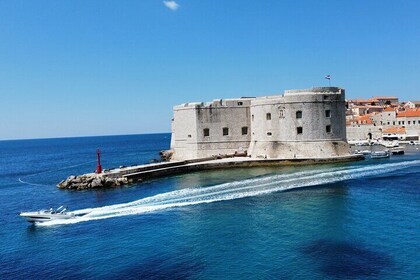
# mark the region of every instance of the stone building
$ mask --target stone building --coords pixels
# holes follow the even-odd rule
[[[174,152],[173,159],[177,160],[201,158],[222,154],[229,154],[247,150],[250,142],[250,105],[252,98],[239,98],[237,99],[215,100],[209,103],[187,103],[174,107],[174,118],[172,122],[172,129],[171,148]]]
[[[221,100],[215,100],[210,103],[187,103],[174,107],[174,118],[172,122],[172,131],[171,148],[174,152],[172,160],[195,159],[221,155],[247,152],[250,157],[255,158],[320,158],[349,155],[348,145],[346,139],[345,112],[345,89],[334,87],[321,87],[312,89],[298,90],[289,90],[280,96],[274,96],[254,98],[244,98]]]
[[[405,128],[407,135],[413,136],[417,136],[417,140],[419,138],[420,132],[420,109],[412,109],[414,110],[409,110],[401,112],[398,113],[396,117],[397,123]]]
[[[381,113],[374,114],[372,117],[372,119],[375,125],[382,126],[385,128],[388,128],[389,126],[393,126],[397,125],[396,120],[397,113],[395,109],[390,107],[386,107]]]

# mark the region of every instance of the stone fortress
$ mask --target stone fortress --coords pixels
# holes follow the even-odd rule
[[[180,105],[174,107],[174,117],[172,121],[172,128],[171,149],[173,153],[171,160],[186,160],[221,156],[226,155],[245,155],[257,159],[278,159],[321,158],[350,156],[349,147],[346,138],[346,123],[345,90],[337,87],[317,87],[317,88],[298,90],[286,90],[283,95],[262,97],[246,97],[234,99],[216,100],[209,103],[188,103]]]

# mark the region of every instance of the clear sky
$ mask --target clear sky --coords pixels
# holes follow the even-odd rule
[[[219,98],[281,94],[285,89],[304,88],[329,85],[324,75],[330,74],[332,85],[346,88],[347,98],[387,95],[399,96],[401,100],[420,100],[420,1],[356,0],[252,0],[180,0],[172,1],[148,0],[0,0],[0,139],[8,139],[169,132],[173,105],[195,101],[208,101]]]

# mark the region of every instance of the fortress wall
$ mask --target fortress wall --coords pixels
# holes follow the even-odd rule
[[[171,147],[174,151],[173,160],[180,160],[210,157],[216,155],[247,151],[254,158],[305,158],[310,157],[319,158],[333,156],[349,156],[349,147],[346,140],[345,111],[345,102],[344,89],[333,87],[325,87],[302,90],[289,90],[282,96],[275,96],[255,98],[245,98],[221,100],[215,100],[209,103],[191,103],[174,107],[174,115]]]
[[[173,160],[179,160],[197,158],[197,130],[196,107],[196,103],[188,104],[189,103],[177,106],[174,107],[174,117],[172,121],[171,149],[174,151]]]
[[[368,140],[369,140],[369,133],[371,133],[371,138],[373,139],[377,139],[382,137],[382,131],[383,127],[381,126],[375,126],[372,124],[362,124],[364,125],[347,126],[346,129],[347,138],[349,141]]]
[[[302,141],[298,142],[290,141],[271,141],[269,142],[255,142],[250,145],[254,147],[249,149],[252,151],[251,157],[254,158],[281,159],[306,158],[322,158],[338,156],[346,156],[350,155],[349,146],[346,141]]]
[[[208,157],[221,154],[228,154],[247,151],[250,139],[250,120],[249,107],[252,99],[242,98],[237,99],[217,100],[207,104],[202,103],[180,108],[174,108],[174,129],[173,133],[176,139],[171,147],[175,151],[173,159],[176,160]],[[192,136],[185,140],[185,136],[188,132]],[[177,130],[180,128],[181,132]]]
[[[344,89],[329,87],[327,88],[317,88],[306,90],[294,90],[286,91],[284,96],[258,98],[251,103],[251,124],[253,128],[250,149],[251,157],[284,158],[288,158],[297,156],[306,157],[318,157],[334,155],[347,155],[349,151],[346,141]]]

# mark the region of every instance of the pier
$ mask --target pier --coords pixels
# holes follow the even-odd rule
[[[232,155],[227,155],[223,158],[214,158],[216,157],[189,160],[164,162],[147,164],[104,170],[100,173],[90,173],[78,176],[71,176],[59,183],[57,187],[63,189],[82,190],[109,187],[114,187],[141,182],[147,180],[198,171],[221,169],[236,168],[266,167],[281,166],[300,165],[344,162],[361,160],[365,159],[363,155],[332,156],[323,158],[302,158],[280,159],[273,159],[242,157],[236,157]]]

